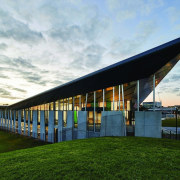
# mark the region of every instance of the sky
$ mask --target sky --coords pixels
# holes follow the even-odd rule
[[[180,37],[180,0],[29,0],[0,0],[0,105],[5,104],[12,104],[82,76],[147,50],[172,40]],[[180,60],[166,77],[161,82],[156,89],[156,101],[161,100],[164,106],[173,105],[180,105]],[[152,101],[152,94],[145,100]]]

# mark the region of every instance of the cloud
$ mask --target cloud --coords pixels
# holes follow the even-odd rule
[[[17,20],[9,14],[8,13],[1,10],[0,13],[0,27],[1,25],[0,32],[0,38],[14,39],[15,41],[25,43],[32,44],[37,43],[42,40],[43,40],[43,36],[41,32],[37,32],[30,29],[27,24],[24,23]]]
[[[2,50],[6,50],[7,46],[8,48],[7,44],[3,43],[0,43],[0,52]]]
[[[138,26],[138,30],[137,31],[132,38],[117,38],[113,40],[111,44],[111,48],[109,51],[109,55],[114,58],[125,57],[131,56],[131,55],[136,53],[139,47],[140,48],[144,44],[157,29],[156,22],[154,21],[143,21],[145,22],[140,22]]]
[[[111,12],[116,14],[117,21],[119,21],[121,22],[126,20],[135,18],[137,15],[146,16],[150,14],[153,10],[158,8],[164,5],[163,1],[161,0],[147,0],[149,1],[143,0],[128,0],[124,1],[116,0],[106,0],[107,7],[108,7]]]

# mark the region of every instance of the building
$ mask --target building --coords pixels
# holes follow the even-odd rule
[[[111,135],[126,135],[132,131],[135,119],[135,135],[139,136],[160,137],[160,115],[155,112],[150,112],[147,116],[145,112],[139,112],[139,106],[149,94],[153,91],[153,107],[155,110],[155,88],[160,82],[176,64],[180,58],[180,38],[174,40],[152,49],[92,73],[77,79],[24,100],[9,106],[5,110],[1,108],[0,115],[0,127],[5,128],[18,133],[30,136],[51,142],[59,142],[63,140],[70,140],[78,138],[84,138]],[[153,125],[153,120],[149,120],[147,119],[152,115],[156,121]],[[147,126],[143,123],[147,121],[142,118],[146,118],[149,123]]]
[[[154,102],[143,102],[143,104],[142,104],[144,108],[149,109],[153,108],[154,104]],[[162,103],[160,102],[155,102],[155,107],[158,108],[162,107]]]

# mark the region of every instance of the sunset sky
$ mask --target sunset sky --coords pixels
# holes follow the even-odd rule
[[[172,40],[180,37],[180,0],[29,0],[0,0],[0,105],[5,104],[12,104],[59,85],[99,69],[120,61],[137,54]],[[156,90],[156,100],[161,99],[164,106],[171,105],[180,105],[180,60],[178,63],[163,80],[158,86]],[[145,100],[152,101],[152,94]]]

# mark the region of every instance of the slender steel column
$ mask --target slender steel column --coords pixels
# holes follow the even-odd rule
[[[74,96],[73,99],[72,111],[74,111]]]
[[[63,112],[64,110],[64,98],[63,100]]]
[[[155,111],[155,73],[153,76],[153,111]]]
[[[124,94],[123,83],[122,86],[122,93],[123,107],[123,117],[125,129],[124,134],[125,132],[125,137],[126,135],[126,128],[125,115],[125,111],[124,98]]]
[[[120,110],[120,104],[121,106],[120,99],[120,93],[121,89],[120,91],[121,85],[119,85],[119,112]]]
[[[114,110],[114,97],[115,93],[114,86],[113,88],[113,112]]]
[[[85,108],[85,112],[87,109],[87,103],[88,97],[88,93],[86,93],[86,97]]]
[[[95,119],[96,106],[96,91],[94,91],[94,133],[95,131],[95,121],[96,117]]]
[[[68,111],[69,109],[69,96],[68,98]]]
[[[137,111],[139,111],[139,80],[137,80]]]
[[[105,90],[103,88],[103,112],[105,108],[104,107],[105,94]]]
[[[58,102],[58,110],[60,110],[60,99]]]
[[[82,108],[81,103],[81,94],[79,97],[79,111],[81,111],[81,106]]]

